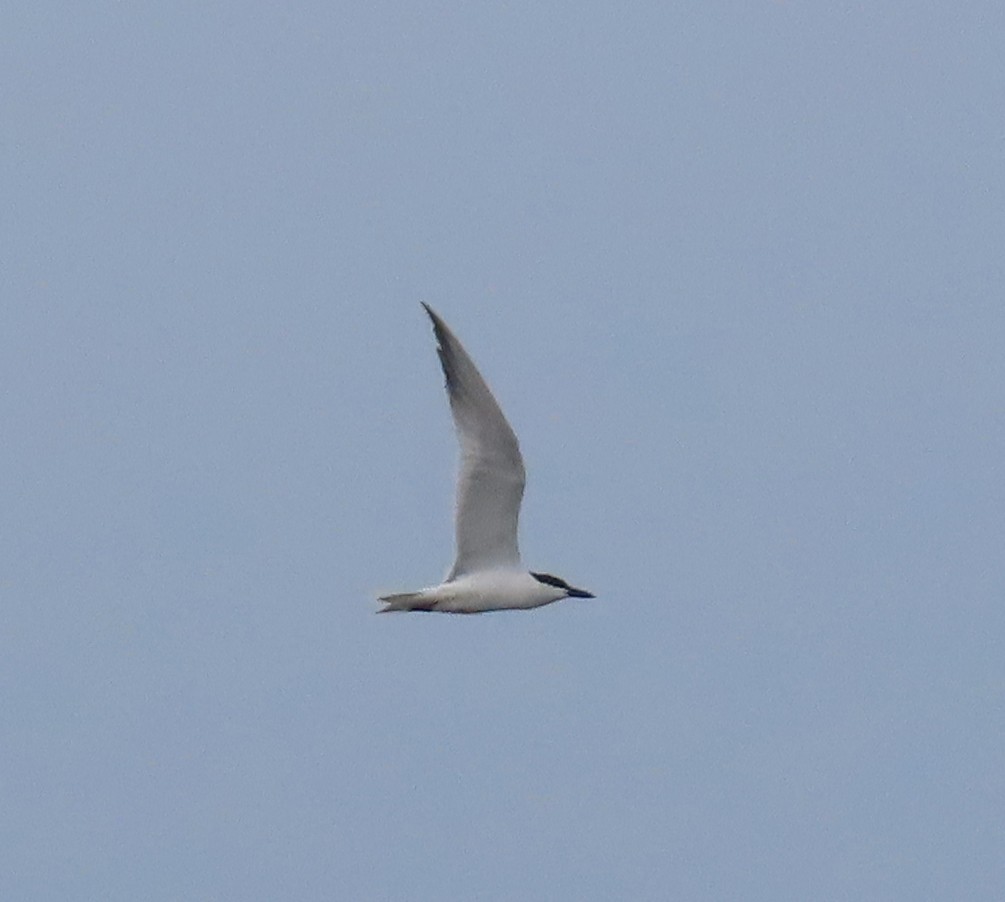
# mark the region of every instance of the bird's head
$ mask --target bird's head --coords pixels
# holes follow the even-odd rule
[[[585,590],[576,588],[570,585],[564,580],[551,574],[532,572],[531,576],[541,583],[552,587],[556,589],[564,591],[564,596],[559,597],[590,598],[595,598],[593,594]]]

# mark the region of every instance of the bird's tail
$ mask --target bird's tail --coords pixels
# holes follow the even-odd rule
[[[384,602],[386,606],[376,613],[385,613],[399,611],[433,611],[435,603],[425,598],[423,592],[411,592],[395,594],[380,597],[379,601]]]

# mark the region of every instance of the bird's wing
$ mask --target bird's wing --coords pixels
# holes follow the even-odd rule
[[[427,304],[422,304],[432,321],[461,452],[456,505],[456,559],[448,579],[479,570],[520,564],[517,536],[519,511],[525,484],[525,472],[517,438],[472,360],[442,319]]]

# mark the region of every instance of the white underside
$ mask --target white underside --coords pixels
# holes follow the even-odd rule
[[[431,610],[455,613],[477,613],[496,610],[535,608],[567,597],[563,589],[542,583],[525,571],[520,570],[500,569],[465,575],[437,586],[402,595],[381,599],[388,603],[387,611],[400,610]]]

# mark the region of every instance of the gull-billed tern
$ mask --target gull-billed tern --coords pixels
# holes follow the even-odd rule
[[[455,335],[427,304],[422,304],[432,321],[461,453],[456,502],[456,561],[442,585],[379,598],[386,605],[379,613],[395,611],[432,611],[456,613],[474,613],[506,609],[531,609],[569,597],[594,598],[590,592],[571,586],[561,578],[546,573],[528,572],[521,566],[517,539],[519,511],[525,484],[525,473],[518,440],[481,375]]]

